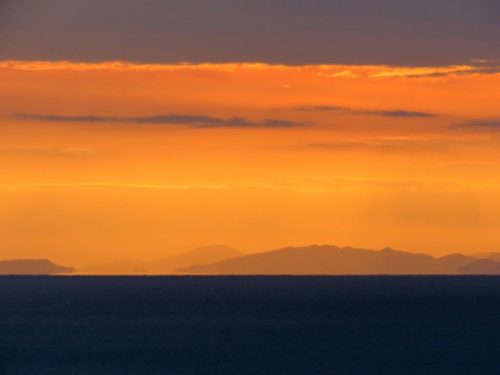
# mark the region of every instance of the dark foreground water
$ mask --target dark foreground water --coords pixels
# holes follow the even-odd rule
[[[393,374],[500,374],[500,278],[488,277],[5,277],[0,279],[0,374],[107,374],[236,375]]]

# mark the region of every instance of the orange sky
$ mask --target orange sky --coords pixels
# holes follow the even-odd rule
[[[46,257],[77,266],[120,259],[152,259],[200,245],[226,243],[248,253],[282,246],[321,243],[379,248],[384,246],[440,254],[456,251],[477,252],[500,250],[500,172],[500,109],[500,74],[474,66],[414,67],[317,65],[297,66],[256,64],[146,65],[116,62],[94,63],[0,61],[0,244],[3,258]]]

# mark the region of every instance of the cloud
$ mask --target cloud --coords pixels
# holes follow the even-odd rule
[[[322,111],[329,112],[342,112],[349,111],[349,109],[344,107],[337,106],[323,105],[318,105],[314,106],[301,106],[288,109],[293,111],[314,112],[318,112]]]
[[[370,115],[390,117],[413,118],[427,118],[434,117],[437,115],[431,113],[414,111],[400,110],[391,110],[387,111],[370,111],[360,112],[360,114],[365,114]]]
[[[34,157],[69,158],[81,158],[94,157],[98,155],[96,151],[92,149],[88,148],[61,148],[63,149],[55,148],[0,148],[0,156],[27,157]]]
[[[205,115],[173,114],[163,114],[151,116],[125,117],[87,115],[73,116],[46,114],[16,113],[9,117],[20,120],[46,122],[77,123],[121,124],[154,125],[177,125],[186,126],[194,128],[291,128],[311,124],[310,122],[299,122],[281,119],[267,119],[260,121],[252,121],[244,117],[238,117],[222,118]]]
[[[381,137],[379,138],[339,141],[328,142],[308,143],[301,145],[307,149],[321,151],[344,151],[391,152],[410,152],[413,154],[418,152],[433,153],[440,153],[447,152],[456,147],[457,140],[453,138],[423,138],[419,137],[415,138],[411,137]],[[461,144],[466,144],[461,139]]]
[[[72,182],[50,183],[37,183],[15,184],[5,184],[0,187],[3,188],[11,188],[15,189],[26,188],[59,188],[63,189],[68,188],[99,188],[122,189],[160,190],[223,190],[235,188],[234,186],[222,184],[171,184],[129,183],[102,181],[98,181],[94,182]]]
[[[489,67],[476,67],[472,69],[457,70],[453,72],[437,72],[425,74],[413,75],[408,75],[404,77],[408,78],[437,78],[453,76],[460,76],[483,75],[494,75],[500,73],[500,66],[493,66]]]
[[[404,110],[400,109],[392,110],[369,110],[355,109],[339,106],[320,105],[316,106],[303,106],[290,109],[295,111],[312,112],[332,112],[356,115],[375,116],[389,117],[402,118],[428,118],[435,117],[438,115],[426,112]]]
[[[307,148],[322,150],[362,150],[385,149],[392,149],[396,148],[396,145],[385,143],[358,142],[330,142],[328,143],[310,143],[305,145],[306,149]]]
[[[290,74],[298,72],[308,72],[316,76],[328,78],[360,78],[381,80],[386,79],[425,79],[455,77],[465,77],[481,75],[495,75],[500,73],[500,62],[495,60],[475,60],[467,65],[419,66],[370,65],[320,64],[296,64],[256,62],[243,61],[239,62],[209,62],[197,63],[193,62],[163,63],[145,63],[115,60],[96,62],[88,62],[57,60],[49,61],[27,60],[0,60],[0,70],[20,71],[51,72],[71,71],[76,72],[118,72],[173,73],[177,72],[188,73],[197,73],[204,72],[226,74],[232,74],[243,71],[250,72],[269,72],[278,73],[289,72]],[[282,86],[290,88],[289,83]]]
[[[460,130],[484,132],[495,132],[500,131],[500,117],[495,119],[490,119],[474,120],[452,125],[448,128],[451,130]]]

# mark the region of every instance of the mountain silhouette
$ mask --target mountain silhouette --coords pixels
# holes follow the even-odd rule
[[[96,275],[155,275],[188,274],[239,275],[441,275],[453,274],[472,275],[500,275],[500,262],[497,257],[498,253],[482,253],[471,256],[455,253],[438,258],[427,254],[412,253],[388,248],[374,250],[326,245],[315,245],[304,247],[288,247],[267,252],[244,255],[230,247],[222,245],[215,245],[197,248],[186,252],[152,261],[120,261],[77,270],[58,265],[46,259],[27,259],[0,261],[0,275],[48,275],[75,272],[79,274]]]
[[[459,268],[459,271],[464,274],[479,275],[496,275],[500,274],[500,262],[490,259],[479,259]]]
[[[192,274],[207,274],[260,275],[264,274],[273,275],[285,274],[290,275],[375,275],[379,274],[398,275],[460,274],[474,272],[475,269],[470,269],[466,266],[479,261],[475,258],[459,254],[452,254],[441,258],[437,258],[426,254],[419,254],[395,250],[387,248],[378,251],[346,247],[342,248],[328,245],[315,245],[306,247],[289,247],[263,253],[249,255],[217,262],[212,264],[187,267],[180,270],[185,273]],[[488,270],[493,273],[495,268],[488,262]]]
[[[66,273],[71,273],[75,269],[58,265],[46,259],[22,259],[18,260],[0,261],[0,275],[46,275]]]
[[[140,274],[156,275],[178,273],[178,269],[196,265],[200,265],[212,263],[227,259],[241,256],[242,254],[233,248],[223,245],[211,245],[197,248],[175,255],[148,262],[134,261],[123,261],[110,263],[82,269],[77,272],[87,274],[129,275]]]
[[[497,262],[500,262],[500,253],[492,252],[485,252],[487,253],[483,253],[473,254],[474,258],[481,259],[489,259],[493,260]]]
[[[447,271],[450,273],[460,273],[460,268],[465,266],[475,261],[475,258],[461,254],[455,253],[436,259],[442,269]]]
[[[153,273],[165,273],[166,271],[175,273],[178,269],[194,265],[200,265],[207,264],[224,260],[241,256],[242,254],[233,248],[223,245],[213,245],[211,246],[207,246],[201,247],[176,255],[148,263],[148,269]]]

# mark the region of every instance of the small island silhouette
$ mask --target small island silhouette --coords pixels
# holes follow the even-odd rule
[[[41,275],[64,274],[72,273],[76,270],[70,267],[66,267],[58,265],[47,259],[20,259],[14,260],[0,261],[0,275]]]

